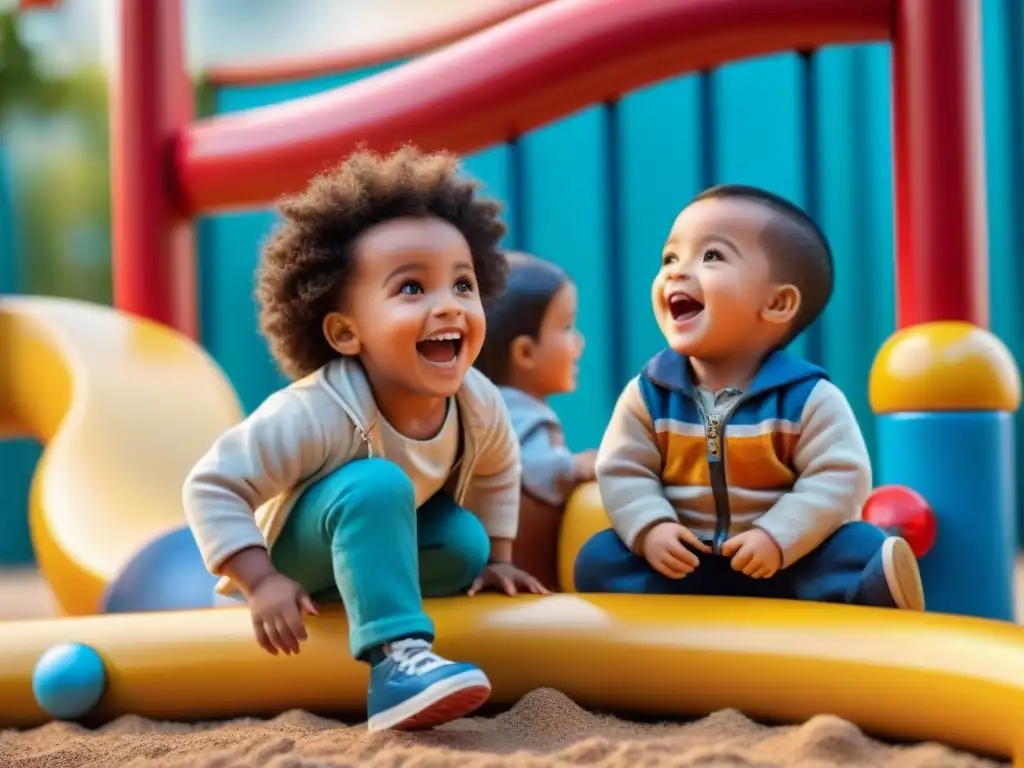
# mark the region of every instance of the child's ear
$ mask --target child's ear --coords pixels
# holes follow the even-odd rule
[[[761,316],[765,321],[776,324],[789,324],[796,316],[802,303],[802,296],[799,289],[791,284],[777,285],[766,306],[762,310]]]
[[[337,312],[329,312],[324,318],[322,324],[322,331],[327,342],[335,351],[344,356],[357,356],[361,350],[361,345],[355,325],[347,316]]]
[[[535,342],[533,338],[528,335],[524,334],[513,339],[510,346],[510,360],[513,367],[525,370],[532,370],[535,366]]]

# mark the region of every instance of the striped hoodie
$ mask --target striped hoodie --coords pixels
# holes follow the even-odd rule
[[[841,391],[830,382],[824,370],[782,351],[771,353],[746,391],[727,389],[714,393],[694,384],[688,359],[668,349],[655,356],[622,392],[599,449],[597,475],[603,502],[616,532],[632,550],[640,533],[660,521],[679,521],[720,553],[724,540],[754,526],[764,529],[781,547],[784,568],[816,548],[842,524],[858,517],[871,487],[871,470],[865,443],[850,406]]]

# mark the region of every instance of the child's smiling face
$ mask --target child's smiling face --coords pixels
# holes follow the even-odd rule
[[[460,231],[448,222],[435,218],[406,217],[388,221],[367,229],[355,242],[357,267],[343,299],[344,311],[329,315],[323,326],[329,341],[341,354],[358,355],[374,387],[421,397],[448,397],[458,392],[467,371],[479,353],[485,335],[485,320],[469,246]]]
[[[761,234],[774,214],[772,210],[754,201],[724,198],[711,198],[698,201],[685,208],[676,219],[662,252],[662,265],[652,285],[652,301],[656,319],[671,348],[677,352],[698,359],[713,360],[768,350],[783,331],[776,322],[766,322],[765,311],[772,302],[779,287],[772,282],[769,258],[761,241]]]
[[[552,298],[545,311],[536,338],[524,336],[516,340],[512,352],[515,367],[518,373],[516,385],[541,399],[553,395],[573,392],[577,387],[578,363],[584,348],[584,340],[576,325],[578,297],[576,285],[570,281],[566,281]]]

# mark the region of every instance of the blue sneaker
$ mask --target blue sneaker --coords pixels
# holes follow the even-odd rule
[[[460,718],[480,707],[490,697],[491,685],[483,671],[471,664],[453,662],[442,658],[432,652],[430,643],[421,639],[407,639],[392,643],[386,649],[386,658],[371,669],[368,697],[368,728],[372,731],[391,729],[408,730],[427,729]]]

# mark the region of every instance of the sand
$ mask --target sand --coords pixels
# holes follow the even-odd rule
[[[245,765],[272,768],[312,768],[316,766],[364,766],[370,768],[445,766],[471,768],[554,766],[614,766],[644,768],[671,766],[789,767],[880,766],[895,768],[971,768],[998,765],[935,745],[903,747],[883,745],[864,736],[852,723],[822,714],[797,727],[767,727],[754,723],[735,710],[721,711],[691,724],[639,724],[585,711],[557,691],[542,688],[527,695],[511,710],[492,718],[468,718],[427,733],[367,733],[362,724],[347,725],[299,711],[288,712],[268,721],[244,720],[196,726],[124,717],[94,732],[69,724],[53,724],[20,733],[10,731],[0,734],[0,766],[7,768],[127,768],[131,766],[160,766],[164,768],[240,768]]]
[[[734,710],[721,711],[689,724],[644,724],[588,712],[557,691],[542,688],[527,695],[513,709],[493,717],[467,718],[427,733],[368,733],[363,723],[343,723],[299,711],[286,712],[270,720],[246,719],[196,725],[155,721],[127,715],[94,731],[61,722],[29,730],[0,732],[0,768],[310,768],[324,766],[379,768],[479,768],[551,766],[615,766],[621,768],[658,768],[677,765],[692,768],[861,768],[979,768],[1004,764],[953,751],[936,744],[898,746],[883,744],[864,735],[854,724],[824,713],[796,727],[762,726]],[[47,589],[34,574],[0,574],[0,618],[29,618],[50,614]]]

